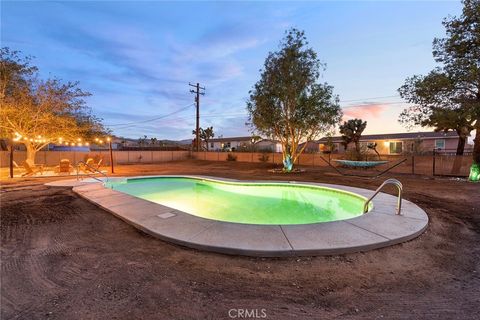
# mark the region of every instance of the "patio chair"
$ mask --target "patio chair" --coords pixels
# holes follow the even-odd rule
[[[26,172],[22,174],[22,177],[31,176],[32,176],[38,173],[43,174],[43,164],[34,164],[32,160],[27,159],[23,164],[23,166]]]
[[[91,166],[97,170],[100,171],[100,168],[102,164],[103,159],[101,157],[97,163],[93,163]]]
[[[69,174],[73,171],[73,167],[70,163],[70,160],[66,159],[61,159],[59,165],[55,167],[55,172],[59,174],[65,173]]]
[[[95,161],[93,158],[89,158],[84,162],[86,163],[80,163],[79,168],[79,170],[84,172],[85,173],[98,171],[100,167],[102,162],[102,159],[99,160],[98,163],[95,163]]]

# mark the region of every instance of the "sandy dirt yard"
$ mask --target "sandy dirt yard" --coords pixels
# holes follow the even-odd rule
[[[145,234],[77,196],[67,187],[47,187],[42,184],[55,178],[2,181],[1,193],[1,319],[240,319],[245,309],[249,310],[246,315],[269,319],[477,319],[480,313],[480,185],[452,179],[435,179],[406,175],[396,175],[404,184],[405,198],[417,204],[429,214],[430,222],[427,231],[418,238],[406,243],[368,252],[336,256],[273,259],[232,256],[197,251],[166,243]],[[342,184],[371,189],[377,188],[386,177],[372,180],[341,176],[327,169],[308,169],[304,173],[288,175],[267,173],[268,166],[261,164],[196,161],[195,160],[157,165],[125,166],[117,168],[117,175],[165,174],[199,174],[244,179],[298,180]]]

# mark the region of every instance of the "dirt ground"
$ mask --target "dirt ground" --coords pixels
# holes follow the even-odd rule
[[[252,317],[274,319],[477,319],[480,312],[480,185],[449,179],[431,179],[408,175],[396,175],[404,184],[406,198],[422,207],[429,214],[430,222],[427,231],[417,239],[399,245],[363,253],[336,256],[274,259],[231,256],[202,252],[165,243],[143,233],[75,195],[69,187],[44,187],[43,182],[53,179],[2,180],[1,197],[1,319],[223,319]],[[288,175],[267,173],[267,165],[260,164],[196,161],[192,160],[158,165],[126,166],[117,168],[117,175],[166,174],[200,174],[245,179],[267,179],[312,181],[350,185],[374,190],[384,179],[371,180],[340,176],[327,169],[308,169],[304,173]]]

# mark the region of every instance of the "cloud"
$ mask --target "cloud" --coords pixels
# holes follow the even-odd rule
[[[370,104],[364,104],[345,107],[343,111],[344,115],[343,119],[346,120],[356,118],[366,119],[379,118],[382,114],[388,107],[386,104],[378,103],[373,104],[369,103]]]

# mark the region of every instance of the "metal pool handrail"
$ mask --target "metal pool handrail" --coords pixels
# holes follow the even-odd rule
[[[372,200],[380,191],[383,187],[389,184],[395,185],[397,187],[398,191],[398,193],[397,214],[399,215],[401,214],[401,210],[402,196],[403,186],[402,184],[399,180],[391,178],[386,180],[378,187],[373,195],[365,202],[364,207],[364,213],[368,212],[368,206],[369,204]]]
[[[106,178],[106,180],[104,181],[94,176],[94,175],[84,171],[88,176],[98,181],[103,182],[108,182],[109,178],[108,179],[108,175],[94,167],[88,164],[83,161],[79,161],[76,165],[77,177],[77,182],[79,179],[79,168],[80,164],[82,164],[87,167],[91,169],[92,171],[100,174]]]

